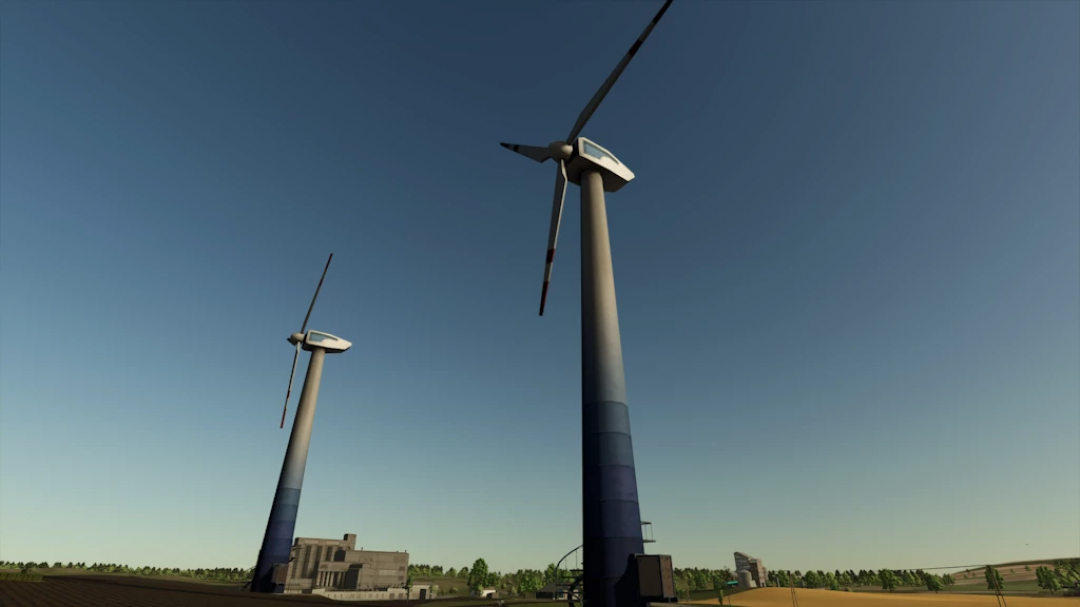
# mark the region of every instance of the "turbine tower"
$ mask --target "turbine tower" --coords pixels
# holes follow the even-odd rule
[[[604,192],[616,192],[635,177],[633,173],[605,148],[578,135],[672,2],[667,0],[581,113],[567,138],[544,147],[501,143],[503,147],[541,163],[553,158],[556,162],[556,181],[540,307],[542,317],[546,304],[567,182],[581,186],[581,264],[583,547],[589,566],[584,567],[584,607],[641,607],[646,601],[639,593],[636,559],[644,550],[625,383]]]
[[[329,353],[340,353],[349,349],[352,343],[329,334],[312,330],[306,332],[306,327],[332,258],[331,253],[319,282],[300,331],[289,336],[287,340],[296,347],[281,424],[282,428],[299,355],[301,348],[311,353],[305,380],[273,502],[251,583],[251,591],[265,593],[283,593],[290,555],[318,394],[325,355]]]

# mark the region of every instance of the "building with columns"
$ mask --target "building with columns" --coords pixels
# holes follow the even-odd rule
[[[356,550],[356,534],[346,534],[342,540],[307,538],[296,538],[292,547],[285,588],[285,593],[309,593],[326,594],[342,591],[379,593],[378,599],[406,598],[405,586],[407,577],[408,553]],[[417,593],[418,589],[414,589],[414,598],[418,598]]]

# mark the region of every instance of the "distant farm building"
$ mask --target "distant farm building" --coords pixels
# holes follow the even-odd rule
[[[569,584],[562,583],[558,584],[552,583],[554,584],[549,584],[536,591],[535,598],[538,599],[563,600],[567,598],[567,595]]]
[[[734,552],[736,571],[740,587],[763,587],[767,586],[767,570],[761,560],[740,552]],[[744,576],[740,574],[744,571],[749,572],[749,577],[748,581],[753,585],[744,585]]]
[[[342,540],[307,538],[296,538],[291,553],[285,584],[285,594],[315,594],[341,600],[405,600],[409,594],[405,588],[408,564],[408,553],[355,550],[356,534],[346,534]],[[410,598],[419,599],[434,598],[431,586],[413,585]]]

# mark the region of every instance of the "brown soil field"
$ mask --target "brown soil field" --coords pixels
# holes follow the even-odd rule
[[[909,593],[898,594],[858,592],[843,592],[815,589],[800,589],[796,591],[799,607],[999,607],[998,599],[992,595]],[[736,607],[792,607],[791,590],[784,588],[762,588],[749,590],[732,597],[732,605]],[[1052,598],[1007,596],[1008,607],[1080,607],[1080,597]],[[718,605],[717,598],[706,601],[695,601],[694,604]]]
[[[0,607],[284,607],[307,607],[343,605],[361,605],[367,607],[405,607],[403,601],[348,602],[307,595],[261,595],[219,585],[202,584],[187,580],[164,580],[114,575],[90,576],[61,575],[47,576],[42,582],[20,582],[0,581]],[[487,607],[495,602],[478,599],[448,600],[442,601],[409,601],[409,607]],[[536,600],[508,600],[508,604],[536,603]],[[542,602],[551,606],[551,600]]]
[[[293,595],[266,596],[213,585],[207,585],[183,581],[168,581],[116,576],[65,576],[46,577],[44,581],[34,583],[0,581],[0,607],[251,607],[337,605],[357,604],[317,597]],[[361,603],[375,607],[403,607],[400,601]],[[411,601],[410,607],[422,605],[421,601]]]
[[[1024,571],[1025,564],[1015,565],[1008,565],[994,566],[998,570],[1007,586],[1010,582],[1033,580],[1037,579],[1035,571],[1038,567],[1047,567],[1053,570],[1054,566],[1052,562],[1045,562],[1041,563],[1032,563],[1027,565],[1031,571]],[[983,569],[960,571],[952,574],[957,584],[957,585],[976,584],[986,585],[986,580],[984,574]],[[964,575],[970,575],[968,579],[963,578]]]

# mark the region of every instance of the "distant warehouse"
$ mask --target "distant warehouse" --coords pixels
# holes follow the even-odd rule
[[[407,552],[392,552],[356,550],[356,534],[346,534],[342,540],[307,538],[296,538],[292,547],[285,585],[285,594],[315,594],[341,600],[381,600],[406,599],[408,594],[405,588],[409,556]],[[432,587],[424,585],[413,585],[411,598],[418,599],[432,598]]]

